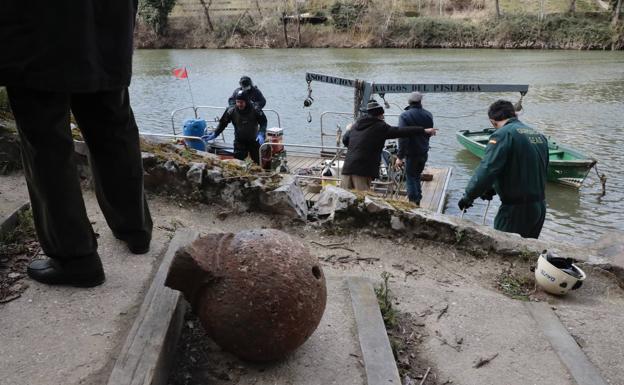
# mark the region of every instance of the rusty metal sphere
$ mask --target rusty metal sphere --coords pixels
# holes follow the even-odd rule
[[[176,253],[166,281],[167,286],[182,291],[185,297],[191,304],[206,331],[220,347],[243,359],[253,361],[269,361],[282,358],[303,344],[312,334],[321,320],[326,304],[326,292],[325,277],[317,259],[311,255],[303,243],[287,234],[277,230],[253,230],[236,233],[210,234],[202,237]]]

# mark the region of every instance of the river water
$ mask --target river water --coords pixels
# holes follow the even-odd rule
[[[319,116],[322,111],[352,111],[353,89],[328,84],[312,83],[314,103],[310,109],[303,109],[303,101],[307,94],[306,71],[386,83],[513,83],[530,85],[521,119],[562,143],[572,146],[597,159],[599,170],[607,175],[607,194],[602,198],[600,184],[594,171],[579,190],[550,183],[547,188],[548,213],[541,238],[577,244],[589,243],[614,230],[624,230],[624,52],[543,51],[523,50],[466,50],[324,49],[274,50],[140,50],[135,53],[131,100],[141,131],[171,133],[170,112],[176,108],[192,105],[191,92],[196,105],[224,106],[242,74],[250,75],[267,99],[267,108],[279,110],[286,143],[320,144]],[[451,93],[426,95],[422,104],[433,113],[435,125],[441,131],[432,141],[428,165],[453,167],[446,213],[458,216],[457,202],[479,160],[457,143],[454,133],[460,129],[480,129],[490,126],[485,112],[491,102],[501,97],[516,102],[519,94]],[[408,95],[390,94],[385,97],[391,105],[386,114],[400,113]],[[478,200],[464,217],[481,224],[486,205]],[[190,82],[176,79],[171,75],[171,68],[187,66]],[[323,120],[327,128],[344,127],[347,121],[343,118]],[[499,201],[495,199],[488,213],[487,223],[492,223]],[[221,116],[217,110],[206,110],[203,118]],[[178,129],[188,113],[177,115],[175,123]],[[269,113],[270,127],[278,123]],[[388,117],[388,123],[396,124],[396,118]],[[308,124],[308,110],[313,118]]]

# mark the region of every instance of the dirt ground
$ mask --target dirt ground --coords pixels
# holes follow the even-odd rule
[[[543,373],[548,370],[552,379],[548,385],[570,385],[574,383],[524,307],[525,301],[545,301],[549,303],[589,358],[612,385],[624,385],[624,353],[612,337],[624,334],[624,292],[621,282],[609,272],[596,267],[585,266],[589,277],[582,288],[564,297],[554,297],[535,290],[530,269],[538,257],[527,255],[513,259],[492,255],[478,258],[448,245],[422,240],[408,241],[398,232],[393,237],[381,237],[373,231],[342,231],[338,236],[313,225],[296,225],[282,218],[249,213],[233,214],[223,207],[190,204],[171,197],[149,196],[150,207],[155,220],[155,234],[165,237],[181,227],[188,227],[200,232],[232,232],[255,228],[278,228],[300,238],[320,261],[327,277],[365,276],[381,285],[384,271],[390,275],[388,285],[394,295],[392,305],[397,312],[398,322],[389,332],[397,353],[398,365],[405,383],[419,384],[426,374],[425,384],[501,384],[530,385],[543,382]],[[236,384],[237,376],[250,368],[231,357],[215,362],[210,353],[220,349],[206,340],[196,319],[189,313],[180,345],[184,350],[179,373],[169,384]],[[88,210],[95,211],[96,204],[91,191],[86,191]],[[110,348],[110,354],[115,355],[115,348]],[[0,305],[0,314],[7,309]]]
[[[448,245],[422,240],[408,242],[400,237],[381,238],[372,231],[354,231],[335,236],[312,226],[292,226],[274,218],[268,218],[271,227],[279,228],[302,239],[319,259],[327,277],[366,276],[381,285],[384,271],[390,274],[389,287],[394,295],[393,305],[397,312],[397,325],[388,331],[397,355],[397,361],[404,383],[419,383],[427,375],[424,384],[498,384],[503,372],[512,384],[540,384],[544,369],[559,375],[553,384],[574,384],[567,372],[524,308],[523,303],[530,301],[545,301],[551,304],[592,361],[612,384],[623,384],[624,367],[614,364],[617,359],[624,359],[624,353],[614,346],[606,346],[608,335],[618,335],[624,332],[624,293],[621,282],[613,275],[597,267],[586,267],[589,278],[582,288],[564,297],[554,297],[536,289],[531,268],[537,260],[537,255],[524,255],[513,259],[492,255],[478,258]],[[233,358],[214,360],[215,354],[202,353],[205,345],[212,353],[219,348],[204,339],[197,320],[189,315],[182,343],[193,353],[179,362],[181,370],[169,384],[198,384],[209,377],[214,384],[236,383],[237,374],[247,366]]]

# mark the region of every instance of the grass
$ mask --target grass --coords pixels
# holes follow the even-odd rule
[[[23,253],[27,250],[27,248],[24,241],[35,238],[35,229],[31,210],[27,209],[18,213],[17,223],[16,227],[12,230],[2,234],[0,234],[0,256],[6,256]]]
[[[532,279],[527,276],[520,276],[515,274],[510,270],[504,270],[497,278],[496,282],[499,290],[504,294],[509,297],[517,300],[528,301],[530,296],[534,290],[534,283]]]
[[[393,329],[397,324],[398,320],[397,319],[398,311],[393,307],[392,302],[394,297],[389,287],[389,279],[391,276],[391,274],[385,271],[380,274],[383,280],[381,284],[374,289],[379,305],[384,322],[387,330]]]

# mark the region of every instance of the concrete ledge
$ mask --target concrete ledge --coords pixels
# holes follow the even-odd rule
[[[30,202],[25,202],[22,204],[10,214],[5,218],[0,221],[0,235],[5,234],[12,230],[16,227],[20,213],[26,210],[30,207]]]
[[[372,285],[368,279],[357,277],[350,277],[348,281],[360,345],[363,356],[368,385],[376,385],[401,384],[399,373],[394,358],[376,296]]]
[[[183,323],[186,304],[183,300],[180,293],[164,286],[165,279],[176,251],[196,239],[198,234],[192,231],[184,230],[177,232],[172,240],[145,298],[113,369],[108,382],[109,385],[137,385],[166,384],[169,370]]]
[[[589,360],[573,338],[568,332],[557,316],[551,309],[547,303],[541,302],[535,303],[531,301],[525,304],[530,314],[535,320],[564,365],[572,376],[578,385],[608,385],[598,370]]]

